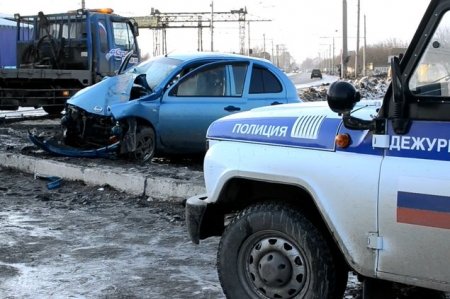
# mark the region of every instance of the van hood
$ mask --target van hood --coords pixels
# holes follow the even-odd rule
[[[289,104],[259,108],[245,112],[234,114],[220,119],[211,124],[207,133],[207,138],[211,139],[232,140],[255,143],[263,143],[277,145],[313,148],[325,150],[335,150],[335,137],[342,124],[342,117],[332,111],[329,108],[326,102],[311,102],[309,103]],[[369,120],[376,116],[377,110],[382,104],[378,101],[361,101],[355,108],[352,115],[362,119]]]
[[[90,113],[108,117],[111,113],[108,108],[113,104],[122,103],[129,101],[131,89],[134,81],[137,75],[132,73],[125,73],[113,77],[109,77],[93,85],[83,89],[78,92],[67,101],[68,104],[76,106]]]

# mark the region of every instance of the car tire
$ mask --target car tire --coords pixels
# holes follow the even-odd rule
[[[222,236],[219,246],[217,264],[220,282],[227,298],[313,298],[322,299],[342,297],[342,293],[337,295],[344,287],[338,285],[346,282],[339,273],[333,259],[332,253],[326,241],[319,230],[300,212],[286,206],[273,203],[264,203],[247,208],[236,216],[228,226]]]
[[[129,154],[131,159],[137,162],[144,163],[152,159],[155,153],[156,147],[155,131],[151,127],[145,126],[143,127],[139,127],[136,136],[136,147],[135,151],[134,151]]]

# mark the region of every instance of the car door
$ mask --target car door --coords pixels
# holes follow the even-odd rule
[[[450,127],[450,98],[448,76],[450,72],[450,32],[450,13],[446,12],[434,34],[428,41],[422,54],[415,61],[413,57],[405,68],[404,74],[408,74],[410,68],[412,74],[404,85],[408,115],[410,123],[405,135],[394,133],[393,121],[388,120],[388,132],[390,143],[381,167],[379,194],[379,233],[383,242],[382,248],[379,252],[378,271],[381,278],[399,276],[414,280],[449,284],[450,280]],[[447,73],[445,77],[441,72],[436,72],[427,66],[437,64]],[[438,12],[436,20],[440,20]]]
[[[217,62],[208,64],[198,68],[186,75],[164,93],[160,108],[159,129],[161,142],[167,151],[186,152],[197,152],[205,150],[205,138],[207,129],[213,121],[224,116],[241,111],[246,110],[246,100],[243,96],[244,86],[248,71],[248,61],[233,61],[231,62]]]

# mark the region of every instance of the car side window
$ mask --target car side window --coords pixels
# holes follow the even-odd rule
[[[248,65],[246,64],[236,64],[230,66],[230,68],[231,76],[233,85],[232,83],[233,88],[231,88],[231,96],[242,96],[243,92],[246,74]]]
[[[282,85],[274,74],[267,69],[260,66],[255,65],[253,68],[251,79],[249,92],[250,94],[267,93],[278,93],[282,91]]]
[[[185,96],[208,97],[222,97],[226,95],[226,88],[227,84],[226,69],[224,65],[219,65],[221,66],[217,66],[203,70],[190,76],[184,80],[178,85],[176,93],[177,96]]]
[[[188,75],[170,92],[170,96],[189,97],[240,97],[243,95],[246,76],[248,68],[248,62],[231,62],[229,63],[211,66],[196,72],[189,74],[192,69],[196,67],[184,70],[174,78],[173,82],[175,82],[186,74]]]
[[[412,94],[419,96],[446,97],[450,97],[450,14],[448,11],[442,18],[438,26],[429,42],[426,49],[414,71],[409,82],[409,88]]]

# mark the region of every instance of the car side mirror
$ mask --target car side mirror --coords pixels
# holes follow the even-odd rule
[[[372,130],[376,128],[376,121],[372,120],[368,121],[357,118],[350,115],[357,102],[359,102],[361,97],[359,92],[355,88],[354,86],[347,82],[343,81],[336,81],[330,85],[327,94],[327,101],[329,106],[332,111],[341,114],[343,117],[343,122],[345,127],[349,129],[358,130]]]

